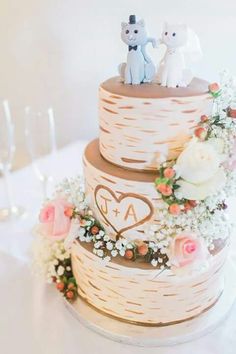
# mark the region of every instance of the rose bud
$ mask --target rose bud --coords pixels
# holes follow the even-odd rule
[[[72,300],[74,298],[74,294],[73,291],[70,290],[66,292],[66,295],[67,299]]]
[[[215,83],[210,84],[208,87],[210,92],[215,93],[217,93],[220,89],[220,88],[219,84],[215,82]]]
[[[62,282],[60,282],[56,284],[56,288],[60,291],[62,292],[64,290],[65,286],[66,285]]]
[[[197,206],[197,201],[193,200],[189,200],[188,202],[193,208]]]
[[[100,230],[99,230],[98,226],[94,225],[91,229],[90,231],[92,235],[94,235],[98,234]]]
[[[228,116],[232,118],[236,118],[236,103],[232,103],[229,108],[228,111]]]
[[[174,177],[175,175],[175,170],[172,168],[166,168],[164,171],[164,176],[165,178],[169,178],[169,179]]]
[[[176,203],[175,203],[171,205],[170,204],[168,211],[169,209],[169,213],[173,215],[179,215],[181,211],[181,210],[180,206]]]
[[[145,256],[148,252],[148,248],[147,244],[143,242],[143,243],[138,246],[138,254],[142,256]]]
[[[205,140],[205,139],[207,135],[207,131],[206,129],[202,127],[197,127],[199,128],[196,128],[194,132],[195,136],[201,140]]]
[[[202,115],[201,118],[201,122],[203,123],[207,122],[209,118],[208,117],[207,115]]]
[[[163,195],[166,196],[170,196],[172,193],[172,188],[170,186],[163,183],[162,183],[157,186],[157,190]]]
[[[124,257],[129,260],[131,260],[132,259],[134,255],[133,251],[128,249],[128,250],[125,251],[125,253]]]
[[[71,207],[67,207],[69,208],[66,208],[64,212],[65,216],[70,217],[71,218],[73,214],[73,210],[75,210]]]
[[[189,201],[188,201],[184,203],[184,211],[186,212],[192,209],[193,207],[190,203]]]

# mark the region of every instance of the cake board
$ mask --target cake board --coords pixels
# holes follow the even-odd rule
[[[234,303],[236,298],[236,268],[229,258],[226,265],[225,287],[223,292],[216,304],[209,310],[195,318],[178,324],[159,327],[142,326],[129,323],[112,318],[100,312],[88,304],[82,298],[78,297],[76,301],[72,304],[65,300],[66,306],[73,316],[81,322],[84,326],[109,339],[121,343],[143,347],[156,347],[176,345],[196,339],[211,332],[227,318]]]

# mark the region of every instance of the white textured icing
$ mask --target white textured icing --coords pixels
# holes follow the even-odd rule
[[[100,142],[100,150],[102,155],[109,161],[122,167],[141,170],[156,170],[160,161],[161,155],[165,155],[167,159],[173,159],[177,157],[183,149],[185,143],[191,138],[193,131],[200,119],[201,115],[211,113],[212,105],[212,101],[208,93],[187,97],[169,97],[155,98],[129,97],[111,93],[100,86],[99,97]]]
[[[110,262],[106,267],[102,264],[98,257],[85,248],[78,241],[73,245],[72,252],[72,260],[73,272],[78,284],[78,291],[79,295],[96,308],[108,314],[125,320],[150,324],[166,324],[186,320],[195,317],[213,305],[219,297],[223,289],[224,281],[224,264],[227,252],[227,247],[226,247],[210,259],[208,268],[192,276],[178,276],[173,274],[167,270],[158,275],[158,272],[149,269],[131,268],[118,263]]]
[[[158,215],[158,209],[163,202],[158,196],[154,185],[155,175],[149,176],[148,180],[128,180],[127,175],[131,175],[131,171],[126,171],[118,177],[116,173],[119,168],[108,163],[101,158],[96,143],[92,142],[85,151],[84,160],[84,171],[86,195],[90,196],[90,206],[98,220],[103,224],[108,234],[115,240],[118,233],[129,240],[141,239],[145,240],[147,237],[144,232],[148,222],[155,222]],[[92,150],[94,155],[89,154]],[[101,164],[103,161],[105,169]]]

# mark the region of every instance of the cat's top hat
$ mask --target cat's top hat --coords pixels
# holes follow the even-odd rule
[[[130,15],[129,18],[129,24],[135,24],[136,22],[136,16],[134,15]]]

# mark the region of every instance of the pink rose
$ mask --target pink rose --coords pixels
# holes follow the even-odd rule
[[[234,119],[236,118],[236,108],[234,105],[233,109],[231,106],[228,110],[228,116]]]
[[[64,199],[56,199],[49,202],[41,211],[39,216],[39,220],[41,224],[42,231],[45,235],[50,237],[54,237],[58,239],[62,239],[66,237],[70,229],[71,221],[70,215],[72,215],[71,210],[73,210],[73,206]]]
[[[200,262],[204,259],[205,261],[207,254],[207,250],[203,243],[204,241],[194,235],[180,234],[175,237],[172,242],[170,248],[170,252],[169,257],[170,261],[175,267],[180,268],[192,264],[196,261]]]
[[[219,84],[215,82],[215,83],[210,84],[209,87],[209,91],[213,93],[217,93],[220,89],[220,88]]]

